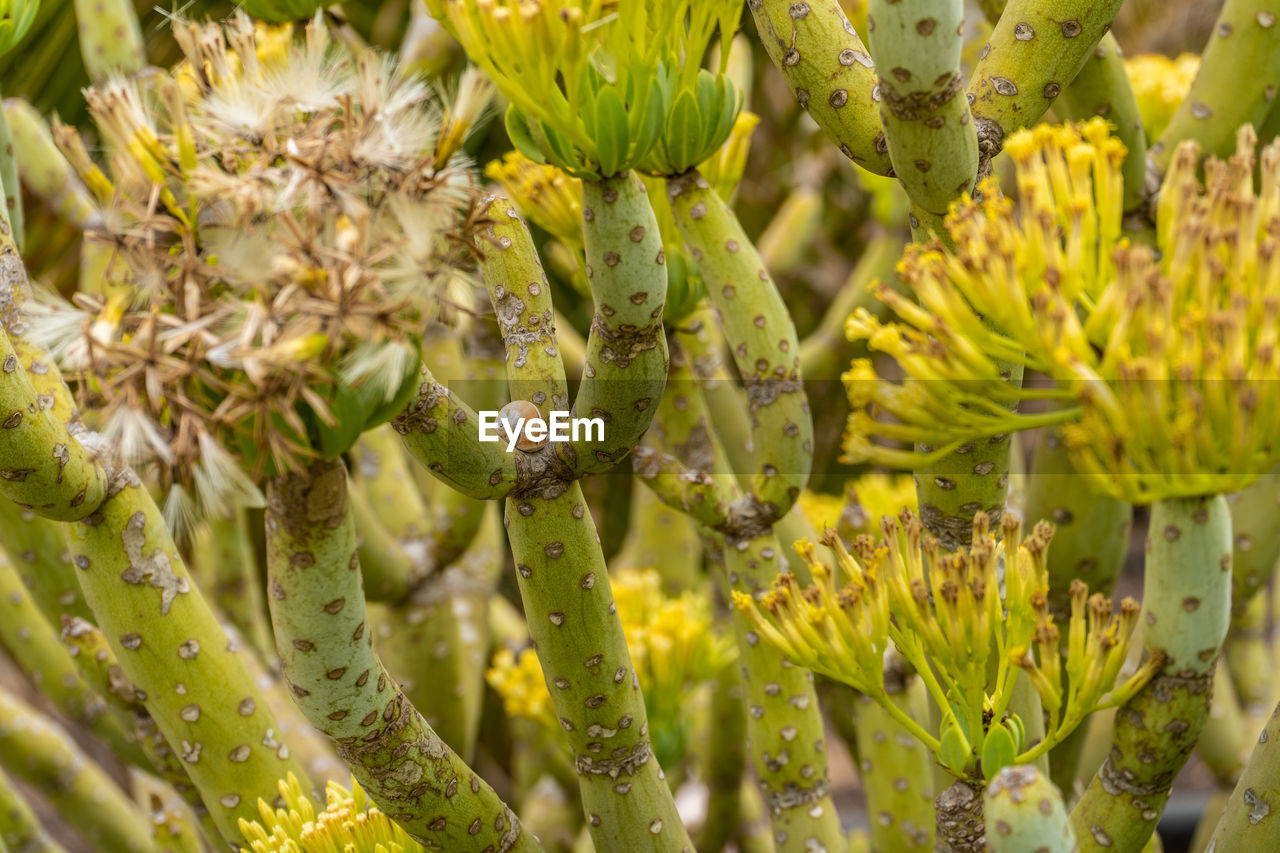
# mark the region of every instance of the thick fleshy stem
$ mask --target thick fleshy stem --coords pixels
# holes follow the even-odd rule
[[[1231,522],[1226,500],[1221,496],[1157,501],[1151,509],[1143,592],[1143,626],[1148,655],[1159,655],[1163,666],[1155,678],[1116,711],[1110,753],[1070,815],[1082,851],[1138,850],[1149,838],[1166,803],[1174,777],[1186,761],[1208,718],[1214,667],[1226,633],[1230,612],[1231,562]]]
[[[737,831],[741,820],[742,788],[745,765],[746,718],[743,685],[734,667],[729,666],[724,668],[711,685],[710,732],[701,775],[708,789],[706,817],[697,837],[697,847],[705,853],[722,850]]]
[[[114,712],[130,719],[130,727],[145,758],[138,766],[151,768],[179,796],[188,804],[211,843],[219,843],[219,833],[206,806],[192,782],[182,760],[166,739],[145,707],[142,695],[127,678],[101,632],[85,620],[70,618],[63,623],[62,641],[74,657],[83,675]]]
[[[513,453],[522,478],[519,490],[508,499],[504,517],[528,623],[555,708],[574,755],[583,806],[596,850],[672,850],[693,849],[650,745],[645,706],[612,598],[599,538],[575,476],[591,464],[562,441]],[[654,216],[637,178],[629,174],[584,190],[584,224],[597,232],[588,252],[596,312],[576,411],[591,414],[583,399],[628,400],[628,412],[606,413],[605,440],[620,454],[633,450],[609,435],[614,421],[637,440],[652,418],[666,375],[666,349],[660,310],[666,283],[656,225],[643,224]],[[568,392],[553,333],[550,294],[522,222],[504,201],[491,204],[493,229],[484,236],[485,245],[512,256],[508,264],[521,266],[518,275],[505,274],[486,257],[486,279],[507,351],[507,372],[511,396],[541,406]],[[635,352],[632,331],[651,322],[656,341]],[[641,408],[632,397],[638,385],[652,386],[652,398]],[[662,272],[661,290],[645,289],[645,281],[658,286],[652,271]]]
[[[136,476],[127,468],[116,472],[108,498],[96,511],[70,527],[71,550],[86,597],[126,676],[144,694],[147,708],[168,742],[176,747],[223,837],[233,843],[239,840],[238,818],[255,816],[258,797],[274,799],[277,780],[292,772],[303,780],[307,772],[279,739],[280,729],[221,626],[193,584],[156,504]]]
[[[19,250],[24,246],[24,219],[21,189],[17,163],[11,131],[5,112],[0,111],[0,185],[3,189],[6,220],[12,230],[13,239]]]
[[[104,82],[113,75],[137,73],[147,66],[140,24],[131,0],[73,0],[81,53],[85,69],[92,83]]]
[[[780,294],[731,210],[696,170],[668,181],[668,193],[676,222],[699,267],[709,295],[720,316],[726,339],[745,386],[751,415],[755,462],[749,495],[762,523],[769,524],[787,514],[810,477],[813,449],[813,424],[801,377],[799,344],[793,321]]]
[[[392,608],[371,608],[370,620],[376,627],[375,638],[389,669],[397,676],[403,690],[436,733],[467,761],[472,756],[480,723],[488,634],[487,602],[502,570],[501,532],[496,512],[490,504],[481,504],[486,511],[480,531],[473,537],[470,547],[454,563],[426,580],[402,603]]]
[[[937,833],[937,850],[941,853],[983,853],[987,852],[985,822],[982,791],[979,784],[967,779],[961,779],[954,782],[936,796],[934,804]]]
[[[1065,120],[1082,121],[1098,115],[1112,124],[1116,135],[1126,146],[1126,155],[1122,167],[1124,194],[1124,210],[1131,211],[1145,203],[1156,189],[1154,182],[1148,183],[1146,138],[1136,99],[1123,60],[1119,44],[1113,34],[1108,31],[1098,43],[1072,82],[1061,93],[1055,107]]]
[[[869,7],[870,43],[879,74],[880,108],[894,170],[914,205],[938,217],[945,214],[951,202],[974,188],[978,163],[977,139],[964,93],[960,68],[964,11],[964,0],[871,0]],[[912,221],[913,231],[922,232],[921,222]]]
[[[1005,510],[1011,459],[1011,443],[1009,434],[1001,434],[988,438],[980,438],[964,445],[932,465],[922,468],[915,473],[915,478],[921,522],[946,550],[953,551],[970,543],[974,516],[980,511],[986,512],[994,528]],[[1009,382],[1021,382],[1021,366],[1013,365],[1010,370]],[[933,449],[920,445],[921,452],[929,452]]]
[[[1276,102],[1280,77],[1280,16],[1272,0],[1225,0],[1201,58],[1201,65],[1190,90],[1150,152],[1152,163],[1161,174],[1168,169],[1175,150],[1182,141],[1196,140],[1202,154],[1225,158],[1236,150],[1236,132],[1244,124],[1261,125]]]
[[[219,612],[237,628],[243,638],[248,640],[258,654],[270,654],[275,651],[266,614],[266,605],[261,592],[262,584],[246,511],[236,508],[229,516],[211,517],[196,534],[191,551],[193,570],[203,587],[209,591]]]
[[[872,847],[876,850],[927,851],[934,849],[934,810],[932,784],[932,758],[928,750],[877,702],[859,693],[854,701],[858,753],[857,760],[865,793]],[[925,719],[928,712],[924,688],[914,674],[905,674],[899,662],[894,671],[895,679],[885,681],[890,700],[913,719]]]
[[[439,382],[424,365],[418,394],[405,411],[392,421],[392,427],[402,438],[411,457],[426,468],[439,480],[468,496],[479,500],[503,498],[512,490],[517,480],[516,454],[504,453],[505,445],[499,442],[485,443],[478,441],[480,422],[475,410]]]
[[[139,748],[131,727],[120,717],[109,712],[102,698],[81,675],[68,651],[63,647],[58,633],[35,605],[16,572],[4,556],[0,554],[0,642],[38,690],[63,714],[99,737],[122,758],[144,768],[148,763]]]
[[[1260,721],[1275,694],[1276,662],[1270,642],[1270,603],[1265,590],[1258,593],[1244,605],[1243,612],[1233,613],[1224,651],[1224,662],[1234,691],[1243,707],[1251,714],[1257,714]]]
[[[65,849],[49,835],[39,823],[32,809],[20,792],[16,789],[12,780],[4,771],[0,769],[0,850],[14,853],[66,853]]]
[[[94,850],[110,853],[159,853],[151,838],[148,818],[100,767],[77,746],[69,733],[0,686],[0,764],[6,770],[40,789],[66,822],[74,826],[84,839],[92,844]]]
[[[574,457],[568,460],[578,476],[607,470],[633,449],[649,426],[666,380],[668,353],[662,320],[667,288],[667,268],[658,223],[640,179],[629,172],[618,177],[583,183],[583,229],[586,265],[594,306],[582,382],[573,409],[574,416],[604,419],[604,439],[569,443]],[[512,399],[525,399],[512,387]],[[504,331],[509,350],[513,339]]]
[[[0,500],[0,543],[38,606],[50,622],[55,624],[64,614],[89,619],[91,614],[85,601],[67,551],[65,526],[59,522],[44,518],[10,500]]]
[[[1237,615],[1243,613],[1253,598],[1268,585],[1275,572],[1280,555],[1280,525],[1275,524],[1275,518],[1280,509],[1280,470],[1273,470],[1240,492],[1226,495],[1226,499],[1231,511],[1233,543],[1232,576],[1232,612]]]
[[[1275,840],[1275,821],[1280,819],[1280,763],[1276,753],[1280,748],[1280,705],[1278,705],[1262,730],[1214,831],[1206,853],[1226,853],[1230,851],[1267,849]]]
[[[706,299],[691,314],[674,329],[674,338],[688,354],[691,376],[698,385],[710,422],[715,424],[716,445],[722,451],[727,462],[726,470],[732,472],[742,488],[750,487],[755,449],[752,436],[752,426],[745,393],[732,376],[725,360],[728,350],[715,311]]]
[[[1002,150],[1005,139],[1017,129],[1032,125],[1040,119],[1065,87],[1070,84],[1109,28],[1122,0],[1065,0],[1049,5],[1037,0],[1009,0],[972,73],[967,93],[979,143],[979,177],[985,175],[992,158]]]
[[[80,228],[86,228],[100,216],[87,190],[65,157],[61,155],[55,144],[48,124],[33,105],[23,99],[11,98],[4,101],[4,111],[22,184],[27,190],[50,206],[60,218]]]
[[[277,477],[269,483],[267,512],[268,596],[277,645],[294,699],[310,721],[334,741],[340,755],[374,803],[417,839],[449,849],[472,849],[489,845],[499,851],[542,849],[520,826],[513,812],[440,740],[386,672],[373,647],[357,557],[355,527],[347,492],[347,472],[340,460],[314,462],[306,472]]]
[[[1032,766],[1011,765],[1002,769],[987,787],[984,799],[987,837],[992,853],[1074,853],[1078,848],[1061,794],[1048,778]]]
[[[828,790],[826,735],[811,672],[790,664],[752,631],[743,613],[737,612],[735,619],[748,714],[748,749],[770,816],[778,851],[802,851],[824,847],[837,851],[845,846],[839,819]],[[751,594],[765,592],[785,565],[779,541],[771,531],[750,540],[725,535],[724,558],[731,588]]]
[[[595,526],[576,481],[541,491],[510,497],[504,516],[529,625],[557,715],[572,748],[585,812],[596,848],[601,851],[677,851],[693,849],[650,745],[645,707],[614,604]]]
[[[788,82],[799,103],[850,160],[877,174],[890,174],[892,170],[885,133],[878,110],[874,63],[838,0],[819,0],[795,3],[790,0],[749,0],[748,5],[767,53]]]
[[[1196,753],[1213,775],[1218,785],[1229,790],[1238,779],[1246,758],[1246,745],[1250,728],[1231,683],[1229,675],[1224,667],[1217,667],[1214,672],[1213,700],[1208,718],[1196,745]]]
[[[1041,520],[1054,524],[1053,543],[1047,557],[1049,584],[1048,601],[1051,612],[1060,624],[1066,624],[1071,612],[1069,592],[1072,580],[1079,579],[1088,584],[1089,591],[1110,595],[1125,561],[1132,522],[1132,505],[1095,491],[1087,478],[1077,473],[1058,430],[1046,427],[1038,436],[1026,482],[1023,515],[1028,529]]]

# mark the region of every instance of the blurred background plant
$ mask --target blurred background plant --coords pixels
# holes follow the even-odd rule
[[[1029,2],[533,2],[409,0],[334,5],[278,0],[159,9],[125,0],[42,0],[0,8],[0,88],[6,100],[5,359],[0,644],[0,850],[678,850],[875,850],[1266,849],[1279,782],[1271,579],[1280,548],[1272,395],[1277,275],[1280,9],[1265,0],[1040,4]],[[598,456],[550,445],[491,457],[461,437],[480,408],[567,408],[614,412],[623,440]]]

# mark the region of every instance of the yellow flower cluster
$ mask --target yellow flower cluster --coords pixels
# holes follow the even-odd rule
[[[502,646],[495,653],[490,667],[486,673],[486,681],[502,699],[505,712],[510,716],[534,720],[551,728],[555,726],[555,719],[543,672],[534,650],[528,647],[517,651]]]
[[[848,483],[843,496],[807,491],[802,492],[797,502],[801,512],[817,531],[833,526],[847,540],[862,534],[878,535],[880,531],[878,519],[886,515],[897,515],[901,510],[915,505],[916,497],[913,479],[910,475],[869,472]]]
[[[1123,60],[1137,103],[1148,144],[1158,139],[1188,92],[1200,66],[1200,57],[1191,53],[1184,53],[1175,59],[1159,54],[1140,54]]]
[[[425,853],[426,849],[370,802],[361,787],[353,779],[349,790],[335,782],[329,782],[326,789],[326,808],[319,813],[292,773],[278,784],[284,806],[277,809],[260,799],[258,803],[261,820],[252,822],[241,819],[238,826],[250,846],[239,853]]]
[[[485,176],[501,185],[505,195],[515,203],[522,215],[565,244],[579,250],[582,246],[582,193],[581,180],[571,176],[555,166],[547,163],[537,163],[515,150],[506,153],[500,160],[491,161],[484,169]]]
[[[848,321],[849,334],[894,357],[906,379],[899,383],[881,380],[870,360],[858,360],[844,376],[854,410],[845,440],[846,457],[910,467],[935,460],[971,440],[1043,425],[1061,424],[1077,467],[1103,491],[1133,502],[1240,490],[1280,461],[1273,426],[1280,403],[1280,309],[1280,142],[1262,152],[1260,188],[1253,188],[1255,135],[1246,126],[1230,161],[1204,163],[1205,187],[1197,181],[1197,149],[1188,142],[1176,151],[1157,205],[1157,253],[1120,238],[1122,147],[1097,119],[1085,125],[1035,129],[1013,135],[1007,146],[1017,169],[1018,205],[987,184],[982,202],[967,198],[955,205],[945,224],[955,248],[937,242],[910,248],[899,267],[915,301],[881,285],[877,295],[897,314],[898,322],[883,323],[862,309]],[[1010,363],[1050,375],[1053,387],[1024,389],[1006,380]],[[1011,412],[1021,402],[1056,400],[1060,407],[1044,412]],[[929,451],[917,454],[873,441],[875,437],[925,445]]]
[[[959,776],[973,775],[980,759],[983,773],[992,776],[1002,764],[1029,761],[1066,737],[1093,709],[1122,702],[1145,683],[1159,662],[1150,662],[1119,687],[1115,686],[1139,612],[1137,602],[1125,598],[1119,616],[1112,616],[1111,603],[1100,594],[1089,598],[1083,582],[1072,586],[1072,611],[1064,665],[1059,633],[1048,610],[1046,554],[1053,528],[1043,522],[1015,549],[1022,529],[1014,516],[1005,516],[1001,540],[989,529],[987,515],[979,512],[974,522],[972,546],[947,554],[912,513],[904,510],[899,518],[882,518],[882,543],[860,536],[852,555],[832,530],[821,541],[835,556],[835,569],[817,557],[812,543],[796,545],[814,581],[802,589],[794,575],[785,572],[760,599],[735,591],[734,602],[761,638],[778,648],[788,660],[848,684],[877,702],[939,756],[943,765]],[[940,731],[935,735],[900,710],[885,691],[883,658],[890,641],[920,675],[944,715]],[[1026,670],[1049,715],[1046,737],[1036,745],[1026,743],[1023,722],[1008,711],[1015,678]],[[996,568],[1004,560],[1004,599]]]

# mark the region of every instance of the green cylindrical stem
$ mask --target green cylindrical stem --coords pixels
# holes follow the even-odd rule
[[[1232,568],[1232,614],[1241,614],[1261,590],[1268,585],[1275,572],[1280,555],[1280,526],[1274,522],[1280,510],[1280,471],[1273,470],[1240,492],[1226,495],[1226,499],[1231,511],[1233,543]]]
[[[1228,507],[1222,496],[1165,500],[1154,503],[1150,517],[1143,594],[1143,628],[1148,654],[1161,656],[1162,671],[1116,712],[1110,753],[1072,813],[1072,823],[1083,850],[1138,850],[1150,837],[1168,798],[1172,781],[1185,762],[1207,721],[1213,682],[1213,669],[1226,633],[1230,609],[1231,529]]]
[[[59,217],[81,228],[86,227],[98,214],[87,190],[66,159],[56,147],[48,124],[34,106],[20,98],[11,98],[4,101],[4,111],[23,187],[50,206]]]
[[[266,606],[261,593],[262,583],[246,511],[236,508],[230,516],[210,517],[205,525],[196,533],[191,552],[194,572],[205,590],[209,591],[219,612],[238,629],[242,637],[248,640],[259,654],[274,652],[274,644],[266,618]]]
[[[1009,435],[1002,434],[989,438],[981,438],[962,446],[936,463],[918,470],[915,476],[921,522],[946,550],[952,551],[969,544],[972,538],[973,517],[980,511],[986,512],[995,527],[1004,513],[1010,468],[1011,444]],[[1010,381],[1021,382],[1021,370],[1017,369]]]
[[[672,851],[693,850],[652,751],[644,702],[613,601],[601,547],[579,486],[575,481],[555,494],[519,496],[508,499],[505,518],[527,619],[557,715],[573,750],[584,809],[596,848],[601,853],[620,851]]]
[[[766,522],[776,521],[788,512],[809,479],[813,452],[813,424],[801,377],[799,345],[794,324],[781,296],[733,213],[696,171],[667,182],[674,217],[699,266],[709,294],[721,318],[725,336],[746,387],[752,421],[756,463],[750,491]]]
[[[748,751],[768,807],[779,853],[816,849],[841,850],[845,844],[835,806],[829,796],[825,732],[811,672],[791,665],[769,643],[762,643],[740,612],[734,614],[748,714]],[[775,535],[770,533],[752,540],[726,538],[724,553],[731,588],[751,594],[763,593],[784,566],[781,548]]]
[[[1009,0],[972,73],[968,96],[978,138],[980,164],[987,164],[1002,148],[1006,137],[1018,129],[1035,124],[1063,90],[1074,80],[1088,57],[1109,28],[1122,0],[1065,0],[1049,5],[1037,0]]]
[[[1280,16],[1272,0],[1225,0],[1202,55],[1200,67],[1192,86],[1157,142],[1151,146],[1151,159],[1162,173],[1167,168],[1178,144],[1189,139],[1197,140],[1203,154],[1225,158],[1236,151],[1236,131],[1244,124],[1261,125],[1275,102],[1280,82]]]
[[[1126,146],[1126,156],[1122,167],[1125,211],[1132,210],[1149,197],[1147,174],[1146,138],[1134,93],[1124,64],[1119,45],[1114,35],[1109,32],[1103,36],[1074,79],[1060,94],[1055,107],[1064,119],[1085,120],[1098,115],[1112,124],[1116,135]]]
[[[727,347],[715,311],[706,299],[674,330],[674,337],[687,354],[692,379],[698,384],[709,419],[715,425],[716,443],[726,458],[727,468],[743,488],[749,487],[754,465],[754,448],[750,415],[745,394],[732,376],[726,362]]]
[[[9,333],[0,338],[0,489],[3,495],[45,517],[63,521],[79,520],[100,505],[106,496],[107,474],[92,452],[69,434],[67,424],[60,421],[53,410],[42,405],[21,357],[20,349],[26,349],[20,338],[9,337],[19,323],[17,302],[10,302],[0,307],[0,319]],[[7,281],[19,278],[25,283],[25,270],[11,244],[0,247],[0,277]]]
[[[491,504],[481,504],[488,510],[480,533],[474,537],[470,548],[452,565],[425,581],[404,604],[371,610],[370,620],[377,628],[375,638],[387,666],[433,730],[467,761],[473,752],[480,720],[489,632],[487,601],[502,570],[503,558],[497,512]]]
[[[1132,522],[1132,505],[1099,493],[1092,488],[1089,480],[1077,473],[1059,432],[1048,427],[1039,434],[1026,481],[1023,516],[1028,530],[1041,520],[1054,524],[1053,543],[1047,554],[1049,577],[1049,607],[1059,624],[1065,624],[1070,615],[1069,591],[1072,580],[1079,579],[1088,584],[1090,591],[1110,595],[1125,561]]]
[[[438,479],[466,495],[480,500],[504,497],[510,491],[517,479],[515,454],[505,453],[505,442],[479,442],[480,423],[475,411],[434,378],[424,365],[418,395],[404,412],[392,421],[392,427],[402,438],[412,458],[425,467]]]
[[[541,850],[536,840],[523,832],[513,812],[440,740],[386,672],[373,647],[357,559],[355,527],[347,492],[347,472],[340,460],[314,462],[307,472],[274,478],[269,485],[266,519],[270,610],[285,674],[297,703],[311,723],[333,739],[342,758],[375,804],[416,838],[449,849]]]
[[[132,74],[140,71],[147,65],[139,20],[131,0],[74,0],[75,12],[81,53],[85,69],[92,83],[104,82],[113,75]]]
[[[143,767],[147,765],[129,726],[124,725],[122,719],[110,713],[102,699],[82,677],[67,649],[63,647],[57,632],[35,605],[17,574],[4,556],[0,554],[0,642],[39,691],[62,713],[103,739],[122,758]]]
[[[130,728],[145,758],[138,766],[151,769],[188,803],[211,839],[217,842],[219,834],[208,809],[191,779],[181,758],[164,736],[145,707],[142,695],[127,678],[101,632],[88,622],[73,618],[65,621],[62,636],[64,644],[73,655],[85,679],[118,715],[130,720]]]
[[[3,191],[2,197],[6,217],[12,232],[12,236],[18,249],[22,249],[24,242],[24,220],[21,188],[11,131],[5,112],[0,112],[0,187]]]
[[[746,723],[743,685],[734,667],[728,665],[711,684],[710,728],[702,777],[708,789],[706,817],[697,837],[697,847],[705,853],[723,850],[738,828],[741,820],[742,786],[744,780]]]
[[[869,7],[870,32],[869,39],[879,75],[880,108],[893,167],[914,205],[938,217],[945,214],[951,201],[974,188],[978,162],[977,140],[963,89],[960,70],[964,9],[964,0],[871,0]]]
[[[366,596],[370,601],[392,603],[403,601],[416,583],[421,581],[419,567],[388,529],[364,492],[358,488],[352,488],[348,494],[358,534],[358,553],[361,564]]]
[[[224,839],[239,842],[238,818],[256,819],[258,798],[274,800],[277,781],[290,772],[305,780],[308,775],[280,738],[280,727],[213,614],[189,576],[157,506],[139,480],[126,468],[116,474],[109,497],[94,513],[70,528],[71,550],[85,596],[126,677],[145,695],[146,706],[168,742],[176,747]]]
[[[0,850],[16,853],[65,853],[63,846],[49,836],[37,820],[33,811],[7,774],[0,770]]]
[[[1275,694],[1276,663],[1270,640],[1270,604],[1265,589],[1254,595],[1245,606],[1243,612],[1233,613],[1224,652],[1224,659],[1233,689],[1242,705],[1251,713],[1260,712],[1263,716]]]
[[[934,849],[934,815],[932,781],[932,756],[923,745],[874,700],[859,694],[854,701],[858,750],[857,758],[866,798],[872,848],[876,850],[925,851]],[[890,700],[913,719],[926,719],[927,706],[923,685],[913,676],[904,677],[899,669],[897,683],[890,693]]]
[[[1009,766],[1002,769],[986,790],[984,801],[987,837],[992,853],[1074,853],[1078,848],[1061,794],[1042,773],[1030,766]]]
[[[667,289],[665,256],[656,218],[640,179],[628,172],[615,178],[583,182],[583,230],[587,274],[590,282],[594,307],[582,381],[573,409],[574,416],[604,419],[604,441],[588,440],[573,443],[573,469],[581,475],[606,470],[633,449],[650,425],[665,384],[668,354],[662,319]],[[504,334],[510,348],[511,339]]]
[[[872,59],[837,0],[795,3],[788,0],[752,0],[748,3],[764,48],[795,94],[798,102],[851,160],[878,175],[892,172],[885,135],[876,103],[876,76]]]
[[[1214,683],[1210,713],[1196,745],[1197,754],[1212,773],[1219,786],[1229,789],[1237,781],[1246,757],[1245,748],[1250,727],[1243,713],[1225,668],[1217,667],[1214,673]]]
[[[6,770],[40,789],[66,822],[70,823],[95,850],[104,853],[160,853],[152,842],[148,818],[99,766],[78,747],[68,733],[5,689],[0,687],[0,764]]]
[[[89,619],[91,615],[74,572],[66,546],[66,527],[60,522],[44,518],[8,499],[0,499],[0,543],[38,606],[52,625],[66,615]]]
[[[499,329],[505,344],[510,400],[530,400],[541,409],[544,416],[551,410],[567,410],[569,406],[568,390],[557,337],[556,321],[550,287],[528,229],[507,199],[495,198],[488,203],[487,214],[491,222],[477,243],[484,256],[480,266],[493,304]],[[621,261],[609,267],[598,258],[595,263],[605,271],[602,275],[612,278],[625,277],[631,269],[616,274],[612,271]],[[628,192],[623,205],[634,213],[637,203],[633,193]],[[630,187],[633,176],[613,180],[620,187]],[[632,250],[625,257],[634,266],[641,261]],[[656,240],[656,225],[650,231]]]
[[[1274,844],[1276,812],[1280,805],[1280,758],[1276,755],[1280,747],[1280,705],[1278,705],[1259,736],[1253,750],[1218,822],[1208,849],[1208,853],[1226,853],[1238,850],[1263,850]]]

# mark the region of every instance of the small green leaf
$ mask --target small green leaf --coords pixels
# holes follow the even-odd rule
[[[970,756],[970,746],[967,740],[956,726],[948,726],[941,736],[938,757],[941,763],[957,775],[963,775]]]
[[[1025,725],[1019,716],[1011,713],[1005,721],[1014,739],[1015,753],[1020,754],[1023,750],[1027,741]]]
[[[697,101],[689,91],[683,91],[677,98],[668,117],[667,125],[664,141],[671,161],[669,165],[678,173],[686,170],[697,164],[697,148],[700,135],[701,122]]]
[[[983,746],[981,758],[982,764],[982,772],[985,778],[990,779],[1003,767],[1013,764],[1016,757],[1016,747],[1014,737],[1006,727],[1000,723],[993,723],[986,735]]]
[[[667,104],[667,95],[660,81],[656,79],[651,81],[649,95],[644,106],[644,112],[638,128],[632,132],[632,156],[638,160],[645,157],[653,157],[656,153],[655,148],[661,136]]]
[[[545,164],[546,157],[531,135],[529,126],[525,116],[512,105],[507,108],[505,116],[505,124],[507,133],[512,143],[525,157],[539,164]]]
[[[625,105],[616,88],[610,86],[602,89],[597,96],[596,105],[596,125],[594,137],[602,177],[611,177],[626,168],[629,139],[627,114]]]
[[[577,162],[574,156],[572,144],[566,136],[545,122],[539,122],[539,127],[546,142],[548,152],[556,165],[566,169],[571,169],[575,167]]]

